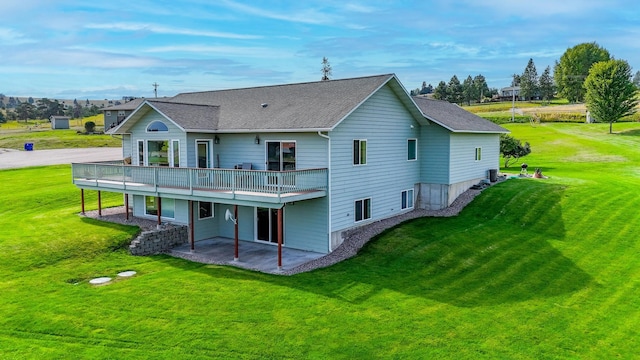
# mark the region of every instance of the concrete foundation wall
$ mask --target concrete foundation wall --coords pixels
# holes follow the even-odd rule
[[[417,203],[418,208],[429,210],[438,210],[443,209],[451,205],[455,199],[467,190],[472,186],[486,179],[484,177],[465,181],[450,185],[444,184],[419,184],[419,187]]]
[[[183,244],[188,242],[188,226],[171,226],[166,228],[143,232],[133,241],[129,247],[129,249],[132,255],[148,255],[157,254],[167,250],[177,245]]]

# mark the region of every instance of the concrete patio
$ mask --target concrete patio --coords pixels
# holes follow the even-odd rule
[[[270,244],[245,241],[239,241],[239,259],[234,262],[234,240],[229,238],[217,237],[195,242],[195,252],[190,251],[190,244],[184,244],[171,249],[168,253],[168,255],[206,264],[228,265],[268,273],[279,274],[303,264],[321,257],[326,254],[293,249],[282,247],[282,269],[278,270],[278,247]]]

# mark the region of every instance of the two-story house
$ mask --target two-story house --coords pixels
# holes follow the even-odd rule
[[[410,97],[394,74],[358,78],[182,94],[162,100],[146,99],[123,121],[109,132],[123,137],[123,157],[130,158],[130,164],[73,164],[73,183],[82,189],[125,193],[135,215],[189,226],[191,243],[207,238],[224,237],[328,254],[341,243],[344,231],[419,208],[438,209],[448,207],[459,194],[488,177],[488,170],[499,169],[499,135],[508,131],[447,102]],[[232,214],[239,225],[227,220],[226,213]]]

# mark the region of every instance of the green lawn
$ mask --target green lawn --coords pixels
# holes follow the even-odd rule
[[[79,218],[80,192],[71,185],[68,166],[0,171],[3,182],[0,200],[0,359],[51,358],[281,359],[382,359],[581,359],[636,358],[640,344],[640,199],[637,195],[640,182],[640,123],[617,123],[611,136],[607,124],[512,124],[507,126],[515,137],[530,142],[534,153],[523,159],[533,168],[540,167],[549,180],[511,179],[486,190],[456,218],[420,218],[387,231],[364,248],[359,256],[331,267],[289,277],[262,274],[234,268],[199,264],[164,256],[132,257],[122,247],[137,229]],[[88,284],[89,278],[114,275],[123,270],[137,270],[137,276],[97,287]],[[109,205],[122,204],[121,196],[104,194]],[[87,204],[95,204],[95,194],[88,193]],[[519,172],[519,165],[503,171]]]

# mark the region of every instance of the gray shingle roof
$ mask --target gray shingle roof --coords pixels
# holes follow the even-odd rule
[[[164,100],[147,100],[147,103],[161,113],[168,117],[185,130],[196,130],[213,131],[217,129],[219,114],[219,106],[186,104],[183,103],[171,102]]]
[[[130,101],[116,105],[110,106],[102,109],[102,111],[127,110],[135,110],[140,104],[146,100],[145,98],[137,98]]]
[[[492,122],[482,118],[470,112],[465,110],[459,106],[445,101],[429,99],[425,97],[419,97],[415,96],[413,99],[427,119],[436,123],[453,132],[480,133],[508,133],[508,130]]]
[[[256,131],[294,131],[307,130],[311,131],[330,130],[379,88],[396,76],[392,74],[347,79],[249,88],[189,93],[180,94],[167,100],[173,102],[217,106],[219,111],[216,131],[242,131],[247,130]],[[419,112],[416,108],[414,116],[419,116]],[[401,86],[394,91],[404,91]],[[415,108],[410,101],[406,104]]]

